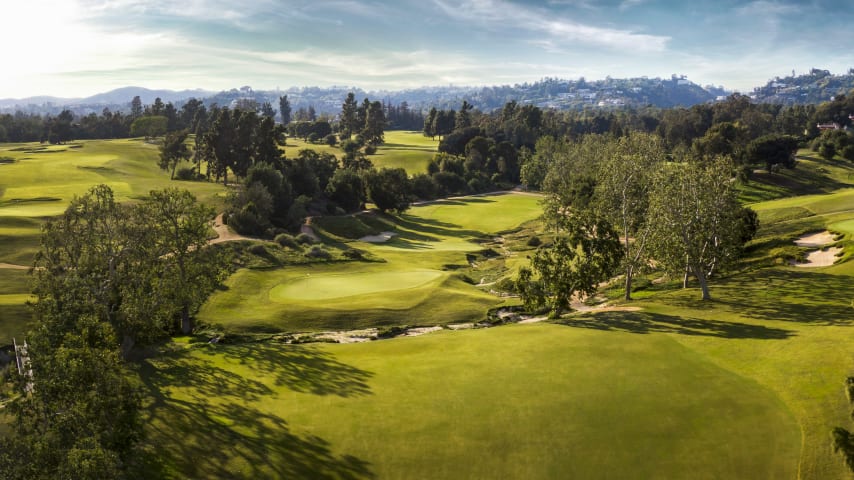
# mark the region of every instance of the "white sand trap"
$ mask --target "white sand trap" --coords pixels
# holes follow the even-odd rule
[[[821,267],[833,265],[838,255],[842,252],[842,248],[838,247],[832,247],[817,250],[807,253],[805,262],[800,263],[796,262],[791,262],[791,264],[797,267]],[[801,247],[814,248],[819,248],[834,242],[834,235],[827,231],[805,235],[795,240],[795,244]]]
[[[385,231],[387,232],[382,232],[378,235],[371,235],[360,238],[359,241],[370,243],[384,243],[388,241],[392,238],[398,234],[394,232]]]
[[[443,330],[442,326],[435,326],[433,327],[421,327],[411,328],[407,329],[405,333],[399,336],[411,337],[423,335],[425,334]]]
[[[837,247],[831,247],[823,250],[818,250],[810,252],[806,255],[806,261],[803,263],[793,263],[797,267],[821,267],[833,265],[837,257],[844,249]]]
[[[834,235],[827,231],[805,235],[795,240],[795,244],[801,247],[821,247],[834,242]]]

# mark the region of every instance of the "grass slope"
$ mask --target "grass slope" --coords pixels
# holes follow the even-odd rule
[[[448,200],[414,207],[402,216],[362,215],[316,219],[314,224],[321,234],[341,244],[361,249],[384,262],[354,262],[289,266],[278,269],[242,269],[226,281],[226,289],[213,295],[198,314],[201,321],[237,331],[290,331],[361,328],[372,325],[431,324],[482,320],[488,308],[501,304],[503,300],[471,285],[472,279],[454,271],[468,266],[467,254],[484,248],[471,240],[485,239],[540,215],[539,197],[513,193]],[[397,235],[385,244],[373,244],[357,241],[364,235],[393,229]]]
[[[783,405],[761,385],[724,370],[666,336],[647,336],[545,325],[529,325],[479,331],[449,332],[423,337],[344,346],[219,345],[179,350],[145,363],[142,373],[153,401],[149,409],[149,446],[162,460],[157,473],[172,478],[696,478],[793,478],[797,470],[798,426]]]
[[[168,174],[157,167],[158,147],[138,139],[81,141],[66,145],[46,146],[33,143],[25,144],[0,144],[0,157],[12,157],[15,163],[0,164],[0,262],[27,266],[32,264],[39,245],[40,230],[45,218],[62,213],[74,196],[83,194],[92,186],[103,183],[112,187],[119,201],[127,201],[144,197],[151,190],[172,187],[187,189],[193,192],[200,201],[221,207],[225,187],[211,183],[170,181]],[[30,318],[29,311],[24,304],[29,287],[26,275],[18,271],[0,268],[0,346],[10,342],[12,337],[23,335]]]

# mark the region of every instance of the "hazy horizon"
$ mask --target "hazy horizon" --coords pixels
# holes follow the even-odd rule
[[[20,47],[6,50],[6,70],[0,80],[0,98],[20,98],[44,95],[67,98],[85,97],[127,86],[174,90],[199,89],[218,91],[248,85],[258,90],[307,86],[351,86],[369,90],[398,90],[428,86],[479,86],[534,82],[544,77],[602,79],[683,74],[696,83],[747,91],[771,78],[820,68],[843,74],[854,65],[854,52],[847,47],[854,10],[841,1],[770,1],[676,2],[672,0],[614,0],[599,2],[584,0],[513,1],[509,0],[403,0],[391,3],[349,0],[260,0],[238,8],[226,0],[192,0],[181,3],[158,0],[34,0],[5,5],[0,41]]]

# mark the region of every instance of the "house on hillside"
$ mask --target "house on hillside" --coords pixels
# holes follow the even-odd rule
[[[820,131],[831,130],[838,130],[841,128],[839,124],[835,122],[831,122],[833,123],[819,123],[818,122],[817,127]]]

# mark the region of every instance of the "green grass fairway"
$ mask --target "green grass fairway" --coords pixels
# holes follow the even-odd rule
[[[189,189],[206,203],[216,204],[223,191],[223,187],[211,183],[170,181],[168,172],[161,171],[157,166],[158,146],[145,143],[140,139],[123,140],[101,140],[76,142],[77,148],[66,146],[53,146],[47,150],[40,150],[38,144],[26,144],[31,150],[21,150],[21,144],[0,144],[0,155],[18,159],[16,163],[0,166],[0,217],[38,217],[58,215],[64,210],[73,196],[84,193],[93,185],[104,183],[112,187],[120,201],[137,198],[145,195],[151,190],[169,186]]]
[[[443,272],[432,270],[415,270],[404,272],[352,273],[308,276],[278,285],[270,291],[270,299],[275,302],[286,303],[293,301],[300,302],[312,302],[322,300],[329,300],[361,295],[389,292],[412,289],[424,286],[443,276]]]
[[[220,208],[224,199],[225,187],[213,183],[170,181],[168,172],[160,170],[157,164],[159,152],[157,146],[143,142],[141,139],[81,141],[66,145],[12,144],[0,144],[0,157],[11,157],[17,161],[10,164],[0,164],[0,263],[30,266],[38,249],[41,227],[46,217],[61,214],[74,196],[83,194],[92,186],[103,183],[112,187],[118,200],[123,202],[140,198],[148,194],[150,190],[172,187],[190,190],[203,202]],[[0,269],[0,345],[10,341],[13,336],[22,336],[31,317],[20,296],[8,296],[12,294],[26,293],[29,289],[27,278],[7,269]],[[2,281],[5,277],[17,283],[13,287]]]
[[[163,461],[150,471],[171,478],[520,478],[671,478],[796,478],[800,438],[797,424],[783,404],[764,387],[718,366],[666,336],[608,332],[544,324],[462,332],[448,332],[417,338],[338,346],[285,346],[260,344],[183,349],[145,362],[142,373],[150,395],[147,447]]]
[[[376,153],[367,157],[376,168],[404,168],[410,176],[427,172],[427,167],[437,151],[439,141],[424,137],[421,132],[399,131],[389,131],[384,134],[385,143],[379,146]],[[344,155],[339,147],[330,147],[324,144],[313,144],[305,142],[300,139],[289,137],[284,150],[287,157],[292,158],[297,156],[300,150],[306,149],[333,154],[339,159]]]
[[[22,338],[31,317],[30,309],[25,304],[30,299],[29,290],[29,274],[24,270],[0,269],[0,345],[7,345],[12,343],[13,337]]]
[[[368,157],[377,168],[404,168],[409,175],[421,174],[426,173],[428,165],[437,151],[439,141],[424,136],[422,132],[390,131],[385,133],[385,143],[379,147],[376,154]]]
[[[490,307],[502,304],[504,300],[470,284],[470,280],[453,272],[454,268],[468,267],[467,254],[484,248],[471,240],[490,238],[498,232],[513,228],[541,214],[540,197],[520,194],[500,194],[442,201],[414,207],[403,215],[382,217],[373,215],[321,218],[315,224],[320,233],[350,246],[365,250],[385,262],[354,262],[290,266],[279,269],[242,269],[226,280],[226,290],[215,293],[198,314],[201,321],[235,331],[293,331],[360,328],[375,325],[429,325],[482,320]],[[361,236],[392,229],[397,235],[383,245],[357,241]]]

